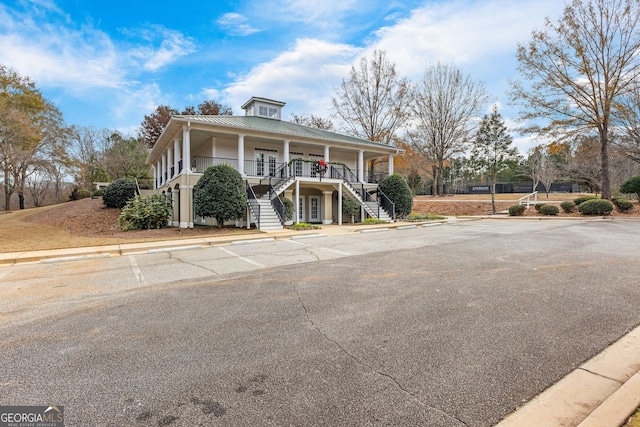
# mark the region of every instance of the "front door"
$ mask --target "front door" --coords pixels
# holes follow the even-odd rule
[[[300,196],[302,197],[299,197],[299,201],[298,214],[299,214],[298,218],[298,222],[305,222],[304,205],[304,197]]]
[[[321,221],[320,210],[320,197],[318,196],[310,196],[309,201],[309,222],[319,222]]]

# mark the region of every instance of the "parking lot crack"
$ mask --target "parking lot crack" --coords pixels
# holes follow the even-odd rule
[[[440,409],[436,408],[425,403],[418,398],[418,394],[405,387],[399,380],[392,375],[386,373],[375,368],[371,365],[362,360],[350,352],[338,342],[327,335],[314,321],[311,317],[307,308],[295,284],[292,284],[293,290],[304,313],[306,319],[312,329],[320,335],[327,341],[331,343],[357,364],[364,367],[373,373],[386,379],[391,381],[399,390],[408,395],[416,402],[420,405],[434,411],[454,419],[466,427],[467,424],[454,415],[445,412]]]

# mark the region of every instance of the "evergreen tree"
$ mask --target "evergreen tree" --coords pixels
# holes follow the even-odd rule
[[[485,115],[478,130],[472,147],[471,158],[473,163],[478,171],[484,174],[490,183],[491,190],[492,212],[495,213],[495,189],[497,177],[501,171],[518,160],[518,153],[516,148],[511,146],[512,142],[512,137],[507,133],[507,129],[501,115],[498,113],[497,106],[494,105],[491,114]]]
[[[245,185],[239,172],[229,165],[225,164],[221,164],[207,168],[201,177],[194,187],[194,210],[196,215],[204,217],[211,217],[216,219],[218,228],[222,228],[225,221],[241,218],[246,213],[247,199]]]

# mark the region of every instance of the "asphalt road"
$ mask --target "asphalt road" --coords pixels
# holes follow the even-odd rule
[[[414,229],[260,243],[79,261],[12,266],[0,270],[0,403],[6,405],[64,405],[67,426],[144,426],[353,425],[491,426],[640,323],[640,221],[486,220]]]

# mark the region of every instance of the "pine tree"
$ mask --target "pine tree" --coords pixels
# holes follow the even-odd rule
[[[478,130],[472,147],[471,158],[478,172],[483,173],[488,179],[490,183],[492,207],[492,213],[496,212],[495,203],[495,193],[496,181],[499,173],[511,164],[518,161],[518,153],[516,148],[511,146],[512,142],[512,137],[507,133],[507,129],[501,115],[498,113],[497,106],[494,105],[491,114],[485,115]]]

